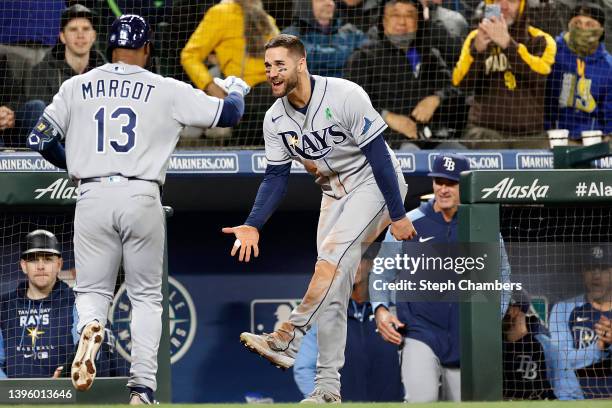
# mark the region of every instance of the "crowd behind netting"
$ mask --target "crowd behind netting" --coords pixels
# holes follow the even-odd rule
[[[577,1],[573,0],[312,0],[224,0],[219,2],[187,0],[155,0],[119,1],[7,0],[0,2],[0,144],[5,148],[23,148],[27,134],[64,80],[106,63],[106,33],[115,16],[131,13],[143,15],[153,26],[155,51],[149,69],[188,82],[214,96],[223,94],[212,78],[233,75],[242,77],[254,90],[246,97],[246,112],[240,124],[232,129],[183,129],[180,148],[254,148],[263,146],[262,120],[273,99],[267,83],[263,61],[263,45],[278,32],[297,34],[306,46],[310,74],[346,78],[363,86],[388,125],[387,142],[395,149],[549,148],[549,136],[574,144],[606,138],[612,131],[612,36],[604,34],[612,21],[612,0]]]

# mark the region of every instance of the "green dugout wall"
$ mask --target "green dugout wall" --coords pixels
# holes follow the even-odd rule
[[[92,388],[86,392],[75,391],[69,378],[54,379],[12,379],[0,381],[0,404],[67,403],[106,404],[128,402],[127,378],[97,378]],[[0,173],[0,211],[10,211],[18,213],[20,209],[30,212],[58,211],[73,212],[77,195],[76,184],[69,180],[64,173]],[[162,289],[164,299],[162,319],[164,323],[158,356],[158,369],[156,398],[161,402],[171,402],[171,382],[170,359],[168,293],[167,241],[164,259],[164,273]],[[172,210],[166,206],[165,210],[167,219],[172,215]],[[69,370],[70,366],[63,369]]]
[[[506,204],[528,205],[565,204],[593,204],[612,203],[612,170],[601,170],[571,169],[573,170],[507,171],[472,171],[462,173],[460,182],[461,204],[459,210],[459,240],[463,242],[478,242],[493,243],[498,242],[500,231],[500,206]],[[491,303],[463,302],[461,306],[461,365],[462,401],[493,401],[502,399],[502,344],[501,319],[499,308],[491,307]],[[499,270],[488,272],[499,275]],[[486,277],[495,279],[495,275]]]

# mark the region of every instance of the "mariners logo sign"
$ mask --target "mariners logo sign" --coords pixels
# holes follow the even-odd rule
[[[187,353],[194,339],[197,327],[197,321],[194,303],[187,289],[173,277],[169,277],[169,307],[170,329],[170,347],[171,363],[173,364],[179,360]],[[130,357],[132,342],[129,324],[131,317],[132,306],[127,295],[125,282],[120,288],[116,295],[111,309],[110,318],[114,331],[117,335],[117,350],[126,360],[131,361]]]

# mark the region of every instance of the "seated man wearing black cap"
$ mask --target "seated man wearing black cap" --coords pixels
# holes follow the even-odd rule
[[[63,262],[60,245],[54,234],[46,230],[38,229],[28,234],[23,245],[20,263],[21,268],[27,279],[19,284],[16,290],[3,295],[0,299],[0,378],[25,378],[48,377],[58,378],[70,372],[63,367],[69,367],[75,352],[75,344],[78,340],[75,323],[74,293],[70,287],[58,278]],[[127,374],[127,365],[114,354],[114,345],[104,344],[99,355],[98,371],[102,370],[104,376],[123,375]],[[114,336],[106,336],[114,341]],[[118,367],[122,362],[124,367]]]

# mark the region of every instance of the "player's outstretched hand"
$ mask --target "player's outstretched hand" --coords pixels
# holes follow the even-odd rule
[[[214,78],[214,83],[220,87],[228,94],[232,92],[238,92],[245,96],[250,92],[251,88],[245,81],[240,78],[233,76],[229,76],[224,79],[218,78]]]
[[[378,307],[376,310],[375,315],[377,331],[385,341],[393,344],[400,345],[402,341],[402,335],[397,330],[398,328],[402,328],[406,325],[399,321],[396,316],[392,314],[389,310],[384,307]]]
[[[403,219],[392,222],[390,230],[391,233],[395,239],[400,241],[409,240],[415,237],[417,233],[412,223],[408,217],[401,218]]]
[[[234,227],[226,227],[222,229],[222,232],[228,234],[235,234],[236,239],[231,250],[231,256],[235,256],[238,250],[240,250],[238,258],[240,262],[244,261],[249,262],[251,258],[251,252],[253,252],[254,257],[258,257],[259,253],[258,243],[259,239],[259,233],[256,227],[245,225],[241,225]]]

